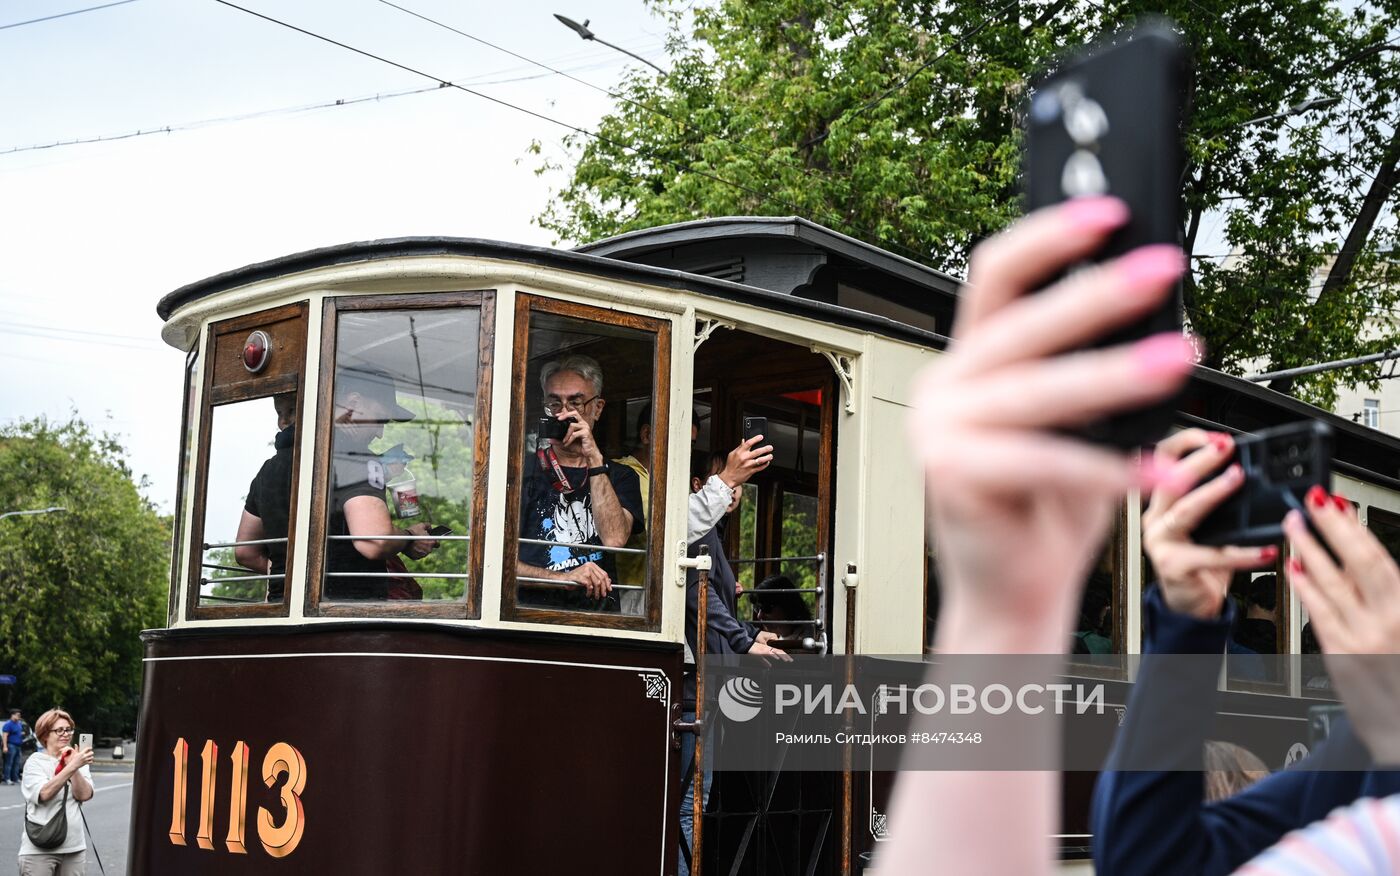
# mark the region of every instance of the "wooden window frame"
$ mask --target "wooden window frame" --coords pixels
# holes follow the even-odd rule
[[[306,617],[479,619],[489,472],[489,432],[495,335],[495,290],[464,291],[325,298],[323,305],[320,366],[316,428],[316,463],[312,481],[312,505],[309,544],[317,546],[309,554],[304,609]],[[322,600],[329,509],[332,447],[333,392],[338,336],[339,313],[416,310],[441,310],[474,308],[479,311],[476,415],[473,427],[473,488],[467,570],[469,576],[462,601],[372,600]]]
[[[649,631],[660,630],[665,555],[664,532],[667,469],[665,448],[669,439],[669,415],[671,404],[671,321],[550,298],[540,295],[521,293],[516,298],[513,344],[512,386],[509,449],[507,504],[505,513],[500,616],[503,621],[536,623],[567,626]],[[655,339],[652,389],[652,434],[663,438],[652,442],[649,512],[647,523],[649,555],[647,559],[648,583],[645,614],[638,616],[522,606],[517,603],[516,569],[518,558],[520,524],[521,480],[508,478],[517,462],[523,464],[526,421],[525,403],[528,373],[531,313],[553,314],[606,325],[619,326],[652,333]]]
[[[191,452],[190,426],[193,419],[194,395],[196,375],[195,367],[200,351],[197,343],[187,355],[185,368],[181,423],[178,443],[179,447],[175,506],[172,524],[172,537],[171,544],[172,556],[167,614],[167,627],[173,627],[178,620],[180,583],[186,568],[185,553],[189,543],[182,537],[185,517],[184,499],[188,485],[186,476]]]
[[[188,546],[185,620],[190,621],[236,618],[259,618],[288,617],[290,612],[291,570],[299,544],[296,532],[296,512],[299,489],[299,471],[302,442],[299,438],[293,451],[293,479],[290,493],[284,590],[281,602],[214,606],[200,604],[208,474],[214,408],[228,404],[265,398],[284,392],[295,392],[300,405],[305,389],[305,351],[309,342],[309,301],[303,301],[211,323],[204,336],[203,360],[203,392],[200,403],[197,463]],[[276,322],[299,317],[303,327],[301,361],[294,374],[274,378],[254,379],[215,388],[217,339],[222,336],[252,330]]]

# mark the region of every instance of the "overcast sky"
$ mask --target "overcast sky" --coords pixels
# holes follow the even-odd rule
[[[123,437],[134,471],[151,479],[148,495],[165,511],[173,506],[183,355],[160,342],[156,300],[178,286],[248,263],[327,244],[404,235],[460,235],[550,245],[552,236],[531,223],[561,179],[535,177],[537,159],[525,153],[533,138],[558,158],[563,129],[453,89],[307,112],[279,114],[103,143],[14,152],[10,149],[372,96],[431,85],[430,81],[208,0],[143,0],[19,27],[13,24],[112,0],[8,0],[0,6],[0,361],[0,422],[40,415],[64,419],[70,410]],[[608,109],[609,97],[405,14],[377,0],[237,0],[274,17],[530,109],[587,127]],[[579,38],[552,19],[552,12],[590,19],[598,35],[659,61],[665,28],[636,0],[570,0],[506,3],[395,0],[401,5],[605,87],[617,81],[628,58]]]

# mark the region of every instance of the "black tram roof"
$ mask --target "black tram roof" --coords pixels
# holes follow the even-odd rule
[[[344,244],[311,250],[239,268],[179,288],[160,299],[156,311],[166,321],[181,306],[249,283],[331,266],[386,259],[449,255],[525,263],[665,288],[690,291],[844,325],[940,349],[949,342],[945,334],[956,301],[957,279],[799,217],[726,217],[681,223],[627,233],[568,251],[482,239],[442,237],[406,237]],[[1400,438],[1363,426],[1256,383],[1197,366],[1180,407],[1180,422],[1247,432],[1308,418],[1326,421],[1336,433],[1335,460],[1337,471],[1400,490]]]
[[[800,295],[789,294],[716,277],[584,253],[483,239],[444,237],[404,237],[335,245],[285,256],[224,272],[179,288],[161,298],[156,309],[162,320],[168,320],[179,307],[220,293],[256,282],[327,267],[389,259],[438,256],[473,257],[547,267],[624,281],[697,292],[726,300],[749,303],[771,310],[815,318],[939,348],[947,344],[947,336],[894,317]],[[949,279],[948,308],[950,313],[956,283]]]

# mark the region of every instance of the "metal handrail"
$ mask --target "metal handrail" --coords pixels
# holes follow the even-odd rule
[[[212,563],[202,563],[200,568],[211,569],[239,572],[246,572],[253,571],[245,567],[239,566],[235,567]]]
[[[816,555],[810,556],[751,558],[732,559],[728,562],[732,565],[741,564],[775,562],[779,563],[790,562],[824,562],[826,558],[824,552]]]
[[[289,540],[285,537],[277,538],[237,541],[222,543],[204,543],[203,548],[205,550],[252,545],[277,544],[285,544]]]
[[[251,581],[263,581],[276,579],[279,580],[285,579],[285,574],[265,574],[261,575],[234,576],[219,578],[210,578],[200,577],[201,584],[212,584]]]
[[[436,541],[470,541],[470,535],[451,535],[435,536],[428,534],[386,535],[326,535],[327,540],[354,541],[388,540],[407,541],[429,540]]]
[[[534,586],[543,586],[574,589],[585,587],[582,583],[561,580],[523,576],[516,576],[517,586],[521,583],[528,583]],[[639,591],[647,589],[644,585],[629,585],[615,584],[611,586],[611,590],[632,590]]]
[[[208,594],[202,594],[198,597],[200,601],[211,601],[232,602],[242,604],[264,604],[264,600],[236,597],[217,596]]]
[[[612,547],[587,543],[571,543],[537,539],[519,538],[520,543],[548,546],[560,546],[576,548],[585,548],[601,550],[616,553],[646,555],[649,550],[641,548]]]
[[[771,588],[760,590],[756,588],[747,588],[737,596],[751,596],[755,594],[803,593],[819,593],[823,592],[822,588]]]
[[[325,572],[325,577],[375,577],[398,578],[426,578],[449,579],[466,579],[472,576],[468,573],[437,573],[415,572],[366,572]]]

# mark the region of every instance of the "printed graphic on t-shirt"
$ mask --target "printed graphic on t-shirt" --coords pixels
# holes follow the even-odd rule
[[[554,504],[542,503],[537,507],[540,539],[559,543],[547,549],[548,562],[547,568],[554,571],[564,571],[575,568],[589,562],[599,562],[603,557],[603,551],[579,552],[578,546],[587,544],[598,535],[592,508],[591,493],[584,492],[580,499],[577,493],[556,495]]]

